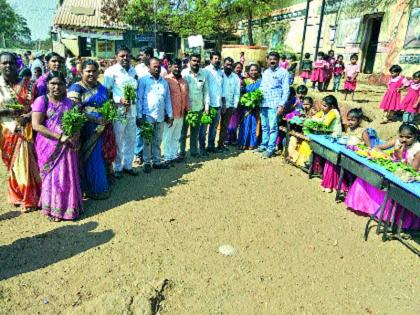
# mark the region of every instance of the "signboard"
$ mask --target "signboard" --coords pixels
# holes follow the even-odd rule
[[[361,19],[360,17],[356,18],[345,20],[340,21],[338,27],[336,35],[336,46],[339,47],[346,47],[347,44],[352,44],[357,42],[357,41]]]
[[[200,47],[204,47],[204,41],[202,35],[198,35],[196,36],[189,36],[188,39],[188,44],[189,48]]]
[[[406,55],[401,55],[399,59],[399,63],[404,64],[420,64],[420,54],[404,54]]]
[[[61,38],[68,39],[77,39],[77,37],[84,37],[100,39],[116,41],[117,40],[123,40],[123,34],[118,32],[112,31],[93,30],[91,29],[76,29],[72,30],[68,29],[61,29],[60,34],[61,34]]]

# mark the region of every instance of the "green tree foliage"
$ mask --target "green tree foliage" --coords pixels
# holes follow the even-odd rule
[[[20,47],[24,43],[28,43],[31,39],[31,33],[28,27],[25,19],[14,11],[12,7],[8,4],[6,0],[0,0],[0,36],[1,40],[0,45],[4,48],[11,48]]]
[[[176,32],[183,36],[200,34],[206,37],[211,37],[220,39],[235,32],[240,21],[247,21],[249,42],[253,45],[252,23],[250,23],[253,19],[265,16],[272,10],[275,0],[156,0],[157,4],[156,9],[156,18],[158,26],[158,30],[171,30]],[[153,0],[105,0],[102,12],[106,19],[109,23],[124,22],[133,26],[140,30],[152,30],[154,23],[154,13]]]

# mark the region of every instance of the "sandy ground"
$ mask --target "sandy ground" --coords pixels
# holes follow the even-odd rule
[[[86,201],[86,213],[76,222],[54,223],[48,221],[37,212],[23,215],[5,203],[6,173],[1,169],[2,188],[0,207],[0,314],[380,314],[420,314],[419,258],[397,241],[384,242],[372,231],[367,242],[363,241],[363,231],[367,218],[356,215],[340,204],[335,204],[333,195],[320,192],[319,179],[308,180],[306,173],[284,163],[281,157],[265,160],[253,153],[232,151],[228,154],[211,156],[208,160],[189,161],[169,170],[155,171],[148,175],[141,173],[138,178],[125,177],[113,185],[112,198],[106,201]],[[381,115],[376,106],[381,93],[373,93],[364,85],[362,95],[356,95],[357,102],[345,103],[343,107],[361,106],[377,121]],[[230,244],[236,249],[233,256],[225,257],[217,252],[219,245]],[[391,137],[398,127],[397,123],[378,128],[384,137]]]

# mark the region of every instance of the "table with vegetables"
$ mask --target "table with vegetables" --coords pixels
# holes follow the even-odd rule
[[[308,136],[311,141],[311,148],[318,147],[325,153],[331,151],[338,156],[336,165],[340,166],[340,180],[336,198],[338,199],[345,170],[346,171],[376,187],[387,192],[384,200],[379,210],[379,216],[378,225],[376,230],[378,234],[382,232],[384,241],[391,238],[397,239],[402,242],[419,255],[420,252],[414,248],[400,236],[402,222],[395,222],[394,218],[389,216],[386,218],[383,217],[384,207],[390,199],[393,204],[397,203],[405,209],[414,213],[420,216],[420,173],[407,164],[393,161],[393,154],[392,150],[384,151],[379,151],[370,149],[363,145],[353,145],[348,137],[335,138],[327,135],[316,135],[310,134]],[[369,230],[369,225],[376,217],[372,216],[367,223],[365,231],[365,239]],[[393,225],[391,222],[398,226],[392,235],[388,236],[389,228]]]

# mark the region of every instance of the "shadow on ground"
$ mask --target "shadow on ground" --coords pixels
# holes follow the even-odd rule
[[[92,232],[99,224],[95,222],[89,222],[81,225],[69,225],[60,227],[48,232],[25,238],[20,239],[9,245],[0,246],[0,260],[1,264],[0,273],[0,280],[8,279],[17,275],[43,268],[52,264],[71,257],[90,249],[106,243],[113,238],[114,234],[112,230],[107,230],[99,232]]]
[[[216,159],[222,160],[237,156],[243,152],[232,147],[228,152],[211,154],[206,157],[194,158],[190,158],[188,153],[185,162],[178,163],[169,169],[157,170],[152,170],[150,174],[145,174],[142,167],[137,168],[139,175],[135,177],[128,175],[124,175],[124,177],[118,180],[115,180],[111,187],[111,197],[106,200],[87,200],[84,204],[85,212],[81,217],[82,220],[132,201],[138,201],[160,196],[165,196],[170,188],[179,185],[186,184],[185,180],[182,179],[183,175],[193,172],[202,167],[203,163]]]

